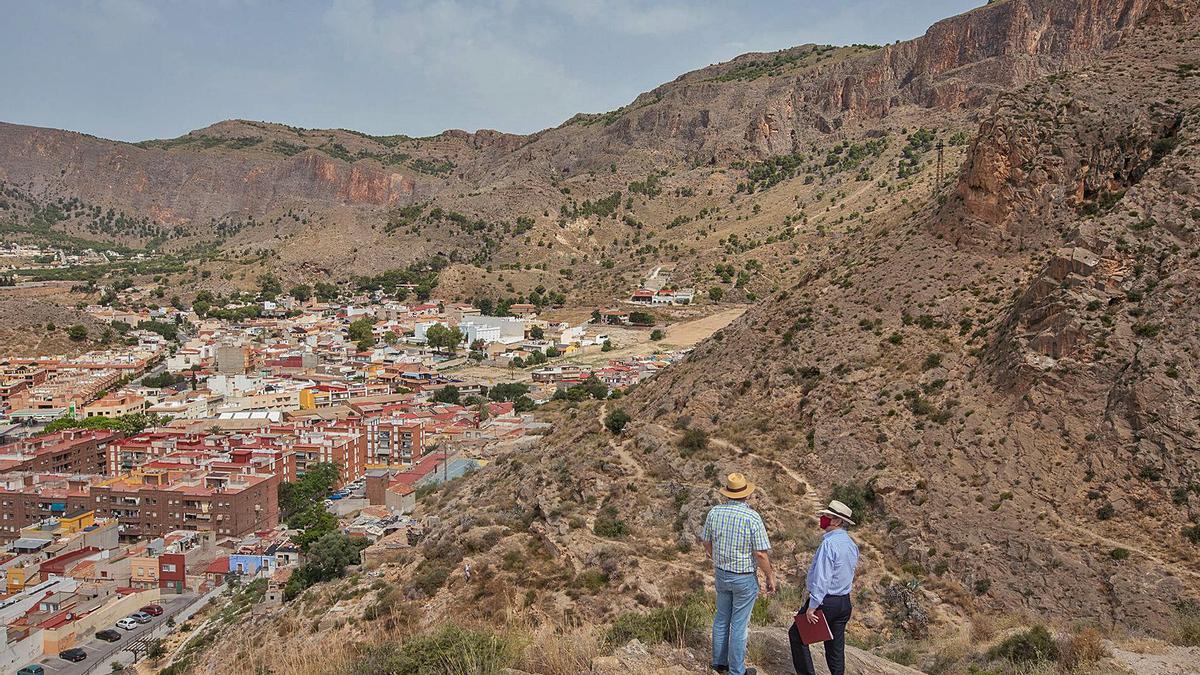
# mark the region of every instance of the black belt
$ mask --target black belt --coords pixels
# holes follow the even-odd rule
[[[748,572],[742,573],[744,572],[736,572],[728,570],[723,569],[718,567],[717,570],[724,572],[728,574],[741,575],[750,575],[757,573],[754,571]]]

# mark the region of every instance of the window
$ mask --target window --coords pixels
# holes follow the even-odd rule
[[[170,573],[174,573],[176,570],[176,565],[172,563],[163,563],[162,568],[163,572]]]

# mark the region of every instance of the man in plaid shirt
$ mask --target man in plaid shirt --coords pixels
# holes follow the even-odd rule
[[[759,592],[757,570],[761,568],[765,574],[766,592],[771,595],[776,589],[775,574],[769,559],[770,545],[765,526],[760,516],[745,502],[756,488],[739,473],[731,473],[720,492],[728,501],[711,509],[707,515],[701,537],[708,556],[713,560],[716,591],[716,610],[712,631],[713,653],[712,666],[715,671],[732,675],[756,675],[757,669],[744,666],[750,615]]]

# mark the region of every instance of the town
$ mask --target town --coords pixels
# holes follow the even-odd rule
[[[635,308],[664,291],[641,289],[625,302],[631,309],[599,308],[580,324],[540,319],[537,305],[515,302],[495,317],[472,305],[430,299],[408,304],[379,291],[330,300],[299,291],[216,308],[203,291],[191,305],[145,307],[146,289],[133,286],[119,290],[118,302],[82,308],[111,335],[105,348],[72,356],[9,357],[0,361],[0,565],[4,573],[0,610],[4,639],[0,669],[42,660],[60,672],[89,672],[97,663],[125,664],[161,650],[164,636],[223,592],[259,581],[264,604],[281,603],[320,578],[304,565],[310,549],[353,542],[351,564],[419,543],[424,524],[412,513],[422,492],[476,470],[504,452],[519,452],[548,428],[533,412],[547,402],[614,398],[688,354],[659,346],[664,333]]]

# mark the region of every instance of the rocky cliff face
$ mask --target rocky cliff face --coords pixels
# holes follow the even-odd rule
[[[631,181],[653,169],[710,163],[720,166],[735,161],[795,152],[832,133],[852,138],[908,109],[929,109],[941,115],[988,105],[996,92],[1081,63],[1119,43],[1138,21],[1176,10],[1176,0],[1004,0],[937,24],[922,38],[879,48],[803,46],[772,54],[746,56],[685,75],[642,96],[621,110],[598,116],[580,116],[558,128],[527,137],[484,130],[473,134],[453,130],[431,138],[373,137],[342,131],[306,130],[246,121],[223,122],[176,139],[128,145],[66,132],[0,124],[0,179],[43,199],[72,198],[148,218],[198,239],[214,237],[214,222],[300,208],[330,211],[343,206],[362,207],[370,219],[382,220],[388,207],[437,198],[452,208],[465,204],[462,194],[490,186],[522,185],[526,198],[510,202],[542,204],[550,181],[618,164],[620,177]],[[522,214],[505,205],[500,216],[511,220]]]
[[[613,145],[663,145],[694,159],[726,161],[744,156],[747,148],[761,157],[798,151],[815,132],[828,133],[846,128],[875,125],[896,110],[911,106],[943,110],[979,108],[990,103],[995,94],[1051,72],[1073,68],[1115,45],[1141,20],[1168,11],[1169,3],[1152,0],[1107,1],[1007,0],[937,23],[921,38],[880,48],[828,49],[808,46],[766,55],[748,55],[728,63],[690,73],[643,96],[604,128],[603,138]]]

